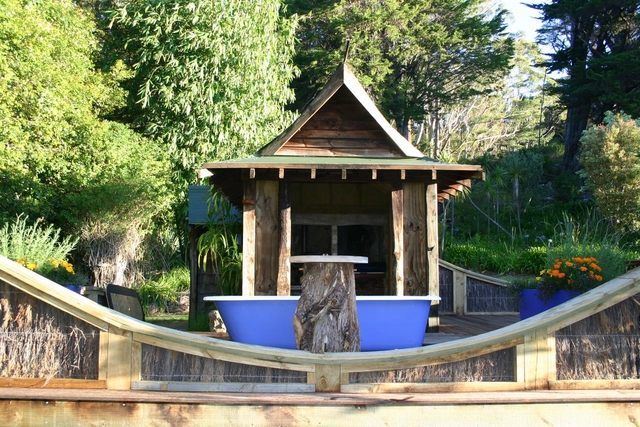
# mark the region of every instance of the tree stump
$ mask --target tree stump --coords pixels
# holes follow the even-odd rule
[[[360,335],[355,296],[355,283],[353,263],[347,262],[305,262],[304,267],[304,273],[301,280],[302,291],[293,322],[297,345],[299,349],[316,353],[333,352],[351,352],[360,350]]]

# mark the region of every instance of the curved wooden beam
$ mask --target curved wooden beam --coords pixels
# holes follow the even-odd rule
[[[399,369],[458,361],[511,347],[524,342],[524,337],[541,332],[546,334],[558,330],[608,308],[640,292],[640,268],[635,269],[571,300],[533,317],[491,332],[458,340],[421,348],[361,353],[336,353],[314,354],[308,352],[242,344],[216,339],[145,323],[99,305],[39,275],[0,255],[0,279],[44,302],[103,329],[111,327],[132,333],[133,340],[180,352],[227,361],[267,367],[275,367],[300,371],[314,372],[317,366],[329,365],[340,366],[341,373]]]

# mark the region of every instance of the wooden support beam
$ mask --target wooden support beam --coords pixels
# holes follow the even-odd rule
[[[256,172],[255,168],[250,168],[249,173],[249,178],[251,179],[255,179],[256,173]]]
[[[100,331],[99,339],[99,343],[98,380],[106,380],[107,376],[108,358],[107,360],[108,350],[109,336],[107,331]]]
[[[406,178],[406,170],[402,169],[400,172],[400,178],[401,180],[405,180]]]
[[[340,392],[341,383],[342,378],[340,365],[316,365],[314,375],[316,392]]]
[[[277,295],[277,289],[279,253],[279,211],[278,207],[279,199],[279,182],[268,180],[256,180],[255,229],[255,272],[254,295]]]
[[[466,275],[462,272],[458,270],[453,270],[453,310],[455,314],[460,316],[465,314],[466,310],[466,283],[467,279]]]
[[[427,276],[427,233],[425,187],[424,183],[406,182],[402,184],[403,188],[403,245],[404,253],[403,257],[404,265],[404,295],[427,295],[429,291]]]
[[[438,192],[437,183],[435,182],[426,185],[426,246],[427,248],[426,263],[428,290],[428,294],[434,296],[439,296],[439,253],[438,222]],[[434,315],[430,314],[429,325],[432,330],[437,330],[439,323],[438,310],[439,302],[432,303],[435,310],[432,311]]]
[[[347,169],[342,169],[341,172],[341,178],[342,180],[346,180],[347,178]]]
[[[377,178],[377,171],[376,169],[372,169],[372,175],[371,179],[374,180],[378,179]]]
[[[524,379],[526,390],[535,390],[548,389],[550,380],[555,380],[555,337],[544,330],[537,330],[534,334],[525,336],[524,350]]]
[[[119,390],[130,390],[131,386],[132,370],[132,336],[131,332],[123,331],[111,325],[110,324],[108,335],[107,375],[106,380],[108,389]]]
[[[243,212],[243,234],[242,257],[242,296],[253,296],[255,283],[255,260],[256,214],[255,206],[256,202],[256,182],[252,180],[244,183]]]
[[[316,177],[316,169],[314,168],[313,167],[310,171],[310,177],[311,179],[315,179]]]
[[[292,223],[291,208],[288,192],[288,182],[281,182],[279,186],[279,205],[280,229],[279,250],[278,265],[277,296],[289,296],[291,293],[291,265],[290,261],[291,251],[291,227]]]
[[[283,179],[285,175],[285,169],[283,168],[279,168],[278,173],[278,175],[279,179]]]
[[[402,187],[398,187],[391,190],[391,225],[390,229],[391,233],[392,249],[392,273],[391,277],[392,283],[396,295],[403,296],[405,291],[404,288],[404,244],[403,203],[403,191]]]
[[[437,171],[434,169],[432,169],[431,172],[431,179],[434,181],[436,181],[437,177]]]

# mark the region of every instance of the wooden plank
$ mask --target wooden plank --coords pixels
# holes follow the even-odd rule
[[[142,345],[140,342],[132,341],[131,344],[131,373],[130,377],[132,382],[141,380],[142,364]]]
[[[340,366],[316,365],[315,370],[315,390],[318,392],[340,392],[342,375],[341,374]]]
[[[171,392],[205,392],[228,393],[311,393],[315,391],[315,384],[291,383],[215,383],[199,382],[165,381],[137,381],[132,383],[132,390],[156,391]]]
[[[40,378],[8,378],[0,377],[0,387],[25,388],[55,388],[78,389],[105,389],[107,386],[105,380],[79,379],[55,378],[46,379]]]
[[[404,295],[427,295],[429,291],[427,279],[427,258],[426,211],[425,188],[423,183],[404,182],[403,185],[403,247],[404,253],[403,257],[404,267]]]
[[[457,270],[453,270],[453,310],[455,314],[461,316],[465,314],[466,308],[466,284],[467,280],[465,274]]]
[[[255,272],[256,240],[256,182],[252,180],[244,183],[243,212],[243,221],[242,270],[242,296],[250,296],[254,295],[255,290],[256,270]]]
[[[525,383],[525,377],[526,373],[525,368],[525,348],[524,344],[516,345],[516,351],[514,363],[515,363],[515,367],[514,371],[515,373],[517,383]]]
[[[106,377],[107,388],[115,390],[129,390],[131,386],[132,368],[132,336],[131,332],[122,331],[110,325],[109,331],[108,344],[108,354],[107,379]]]
[[[279,218],[280,222],[279,227],[280,232],[279,245],[277,291],[277,295],[282,296],[287,296],[291,294],[291,266],[290,262],[291,250],[291,227],[292,223],[291,210],[291,206],[289,198],[289,184],[286,182],[281,182],[279,188]]]
[[[299,213],[292,216],[292,224],[309,225],[334,225],[338,226],[353,225],[385,225],[387,221],[384,215],[380,214],[317,214],[311,213],[307,214],[303,213]]]
[[[279,425],[284,426],[317,425],[319,420],[327,420],[326,424],[349,426],[392,425],[417,426],[421,425],[454,426],[464,425],[506,427],[517,425],[539,426],[543,425],[562,426],[580,425],[589,426],[629,425],[640,418],[640,408],[636,390],[600,392],[590,394],[517,392],[394,394],[386,395],[370,394],[345,395],[320,393],[294,394],[191,393],[137,391],[110,395],[94,399],[92,393],[86,393],[90,398],[70,400],[67,392],[58,397],[51,388],[48,395],[38,399],[6,398],[0,400],[0,415],[5,425],[123,425],[199,425],[251,425],[257,427]],[[40,390],[26,390],[32,393]]]
[[[554,390],[640,390],[640,379],[605,379],[601,380],[549,380],[549,389]]]
[[[404,224],[403,213],[404,209],[403,196],[403,187],[396,187],[391,190],[391,228],[392,238],[391,240],[393,244],[392,249],[392,271],[393,273],[391,277],[393,287],[396,295],[401,296],[405,294],[404,283]]]
[[[516,382],[452,382],[450,383],[370,383],[346,384],[341,386],[341,393],[446,393],[471,392],[519,391],[524,389],[524,385]]]
[[[278,208],[279,194],[279,181],[263,180],[256,180],[255,228],[255,272],[254,295],[276,295],[277,291],[279,247],[279,212]]]
[[[500,286],[508,286],[510,285],[508,281],[469,270],[450,263],[444,260],[440,259],[438,261],[439,265],[454,271],[458,271],[469,277],[492,284]]]
[[[477,392],[453,392],[397,393],[388,395],[371,393],[330,393],[286,394],[256,393],[249,396],[239,393],[158,392],[137,390],[123,391],[102,389],[0,388],[0,401],[8,401],[14,403],[31,400],[42,405],[41,401],[78,403],[85,402],[112,402],[122,407],[124,403],[159,403],[164,405],[166,417],[166,404],[185,404],[237,406],[301,406],[307,409],[316,406],[328,407],[333,406],[341,408],[348,407],[383,407],[387,406],[398,407],[405,410],[412,406],[426,406],[432,409],[444,405],[453,405],[459,409],[467,405],[503,405],[548,403],[552,404],[579,403],[588,404],[608,402],[640,403],[640,390],[628,389],[518,391],[506,392],[499,391]],[[513,419],[508,420],[512,426]]]
[[[99,340],[99,348],[98,375],[98,379],[102,380],[106,380],[107,376],[108,356],[108,340],[109,336],[107,331],[100,331]]]

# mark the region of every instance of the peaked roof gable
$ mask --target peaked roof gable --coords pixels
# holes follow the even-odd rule
[[[316,97],[305,107],[293,124],[271,142],[259,151],[257,155],[279,155],[279,151],[288,142],[330,101],[334,98],[341,88],[345,88],[355,99],[366,112],[374,121],[387,138],[389,144],[393,146],[392,151],[397,151],[403,157],[424,157],[424,155],[396,130],[384,117],[347,65],[343,63],[339,67]]]

